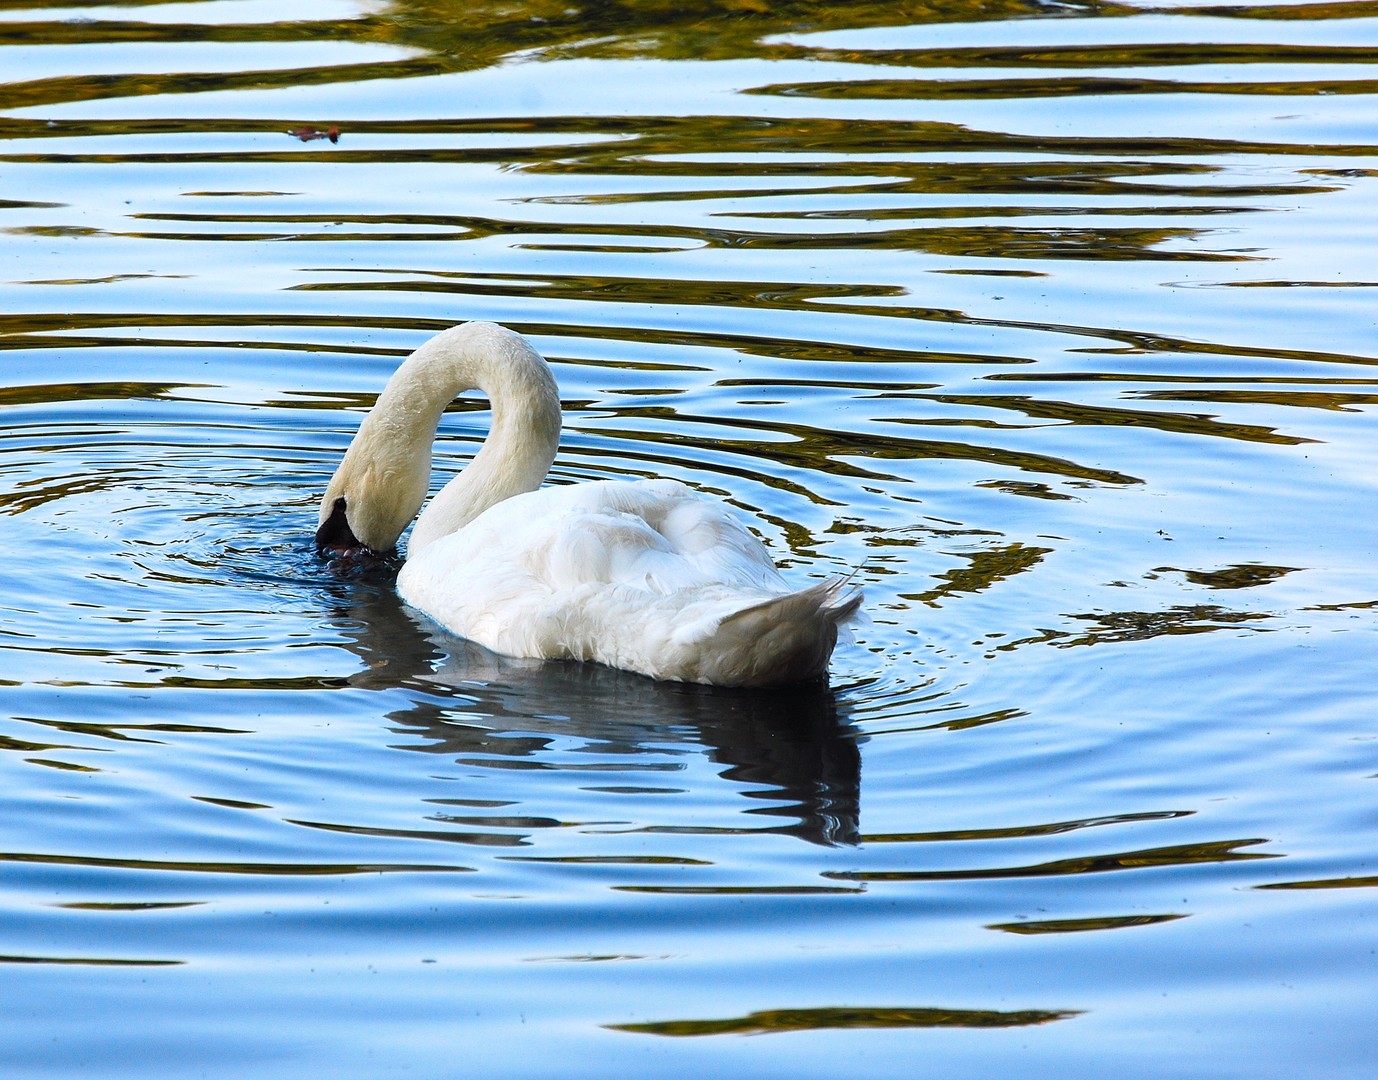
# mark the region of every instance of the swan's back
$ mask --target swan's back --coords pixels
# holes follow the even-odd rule
[[[839,625],[855,612],[861,594],[835,579],[792,593],[760,542],[725,509],[675,481],[610,481],[544,489],[508,498],[454,533],[434,541],[408,559],[397,581],[402,596],[453,632],[504,654],[594,661],[660,678],[725,685],[772,685],[821,677],[835,644]]]

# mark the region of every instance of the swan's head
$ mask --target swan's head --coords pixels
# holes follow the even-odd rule
[[[342,555],[369,552],[381,555],[392,552],[402,532],[415,517],[426,495],[431,455],[425,447],[417,454],[398,453],[398,443],[411,443],[412,439],[400,438],[371,414],[360,428],[326,490],[319,507],[316,547],[322,555]]]

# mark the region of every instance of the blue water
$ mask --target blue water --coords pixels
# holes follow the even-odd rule
[[[0,1067],[6,1077],[686,1076],[1357,1077],[1373,1074],[1378,968],[1376,439],[1378,238],[1377,18],[1368,5],[986,7],[901,15],[890,5],[379,5],[213,1],[87,8],[11,5],[0,16]],[[438,329],[469,318],[498,319],[529,335],[557,370],[567,419],[551,482],[671,475],[735,506],[797,582],[856,569],[868,616],[836,653],[829,686],[760,694],[666,685],[594,667],[509,661],[442,634],[393,594],[395,566],[343,569],[318,560],[312,544],[318,498],[364,412],[401,357]],[[471,458],[487,428],[482,401],[464,400],[441,421],[436,485]]]

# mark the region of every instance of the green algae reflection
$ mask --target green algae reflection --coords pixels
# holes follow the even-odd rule
[[[921,1008],[820,1007],[758,1011],[740,1017],[608,1025],[608,1029],[634,1033],[682,1037],[733,1034],[767,1034],[808,1031],[854,1029],[934,1028],[946,1027],[969,1028],[996,1028],[1030,1026],[1080,1015],[1081,1010],[1026,1010],[1010,1011]]]

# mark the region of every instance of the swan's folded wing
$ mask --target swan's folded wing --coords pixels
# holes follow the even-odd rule
[[[474,534],[476,525],[486,532],[484,543],[497,543],[508,558],[517,552],[532,573],[558,590],[596,583],[623,585],[661,595],[711,585],[779,592],[786,588],[767,550],[730,510],[675,481],[601,482],[546,489],[507,500],[464,530]]]

